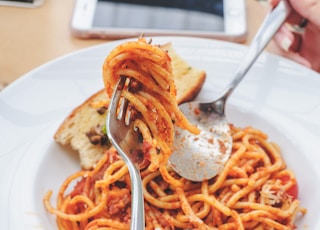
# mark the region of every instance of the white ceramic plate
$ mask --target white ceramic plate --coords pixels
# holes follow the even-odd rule
[[[0,229],[56,229],[55,218],[46,212],[42,203],[43,196],[50,189],[54,190],[54,197],[64,179],[70,174],[79,170],[79,162],[77,154],[56,144],[52,137],[62,120],[78,105],[95,92],[103,87],[101,71],[104,58],[121,40],[94,47],[62,57],[30,72],[6,88],[0,95],[0,217]],[[278,143],[283,151],[283,155],[289,168],[293,169],[297,177],[300,189],[299,197],[308,211],[307,215],[297,222],[299,229],[320,230],[320,154],[319,150],[320,126],[320,76],[314,72],[285,59],[264,53],[233,94],[227,105],[227,114],[228,120],[238,126],[252,125],[266,132],[272,140]],[[204,69],[207,73],[207,80],[199,98],[212,98],[224,89],[237,65],[246,51],[246,47],[240,45],[218,41],[202,39],[175,37],[157,37],[152,40],[159,45],[171,41],[178,53],[193,66]]]

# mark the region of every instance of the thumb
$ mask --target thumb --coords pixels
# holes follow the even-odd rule
[[[301,21],[301,17],[308,19],[310,22],[320,28],[320,16],[319,18],[320,12],[320,1],[318,0],[307,0],[309,1],[301,0],[291,0],[290,2],[292,7],[296,13],[291,15],[289,21],[294,24],[299,24]],[[274,1],[276,0],[271,0]]]

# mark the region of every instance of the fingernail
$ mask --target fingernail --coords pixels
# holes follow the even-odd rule
[[[292,45],[292,41],[287,37],[283,37],[285,38],[282,40],[280,45],[283,50],[287,52],[287,50],[288,52],[291,45]]]

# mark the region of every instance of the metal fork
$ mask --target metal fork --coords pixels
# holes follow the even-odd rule
[[[121,92],[124,86],[126,81],[126,77],[121,76],[113,91],[113,94],[108,108],[106,120],[106,126],[107,134],[112,144],[116,149],[126,164],[127,165],[131,180],[131,188],[132,192],[131,197],[131,221],[130,230],[141,230],[145,228],[144,201],[142,188],[142,184],[139,167],[131,158],[130,153],[135,150],[135,144],[137,144],[136,140],[138,140],[138,132],[134,131],[132,127],[125,122],[126,112],[127,107],[126,103],[119,106],[119,102],[121,97]]]

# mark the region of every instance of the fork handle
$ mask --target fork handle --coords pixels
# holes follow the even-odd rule
[[[234,79],[231,82],[223,95],[224,100],[229,96],[244,77],[251,67],[256,59],[258,58],[261,53],[288,16],[292,9],[287,0],[282,0],[267,16],[264,20],[261,26],[250,45],[246,55],[241,63],[236,70]]]
[[[138,207],[142,207],[144,211],[144,201],[143,194],[141,177],[140,172],[136,167],[131,164],[127,164],[131,180],[131,192],[132,190],[131,199],[131,208],[132,206],[131,215],[131,222],[130,229],[133,230],[141,230],[145,229],[145,214],[140,212]],[[137,180],[136,180],[132,178],[137,178]]]

